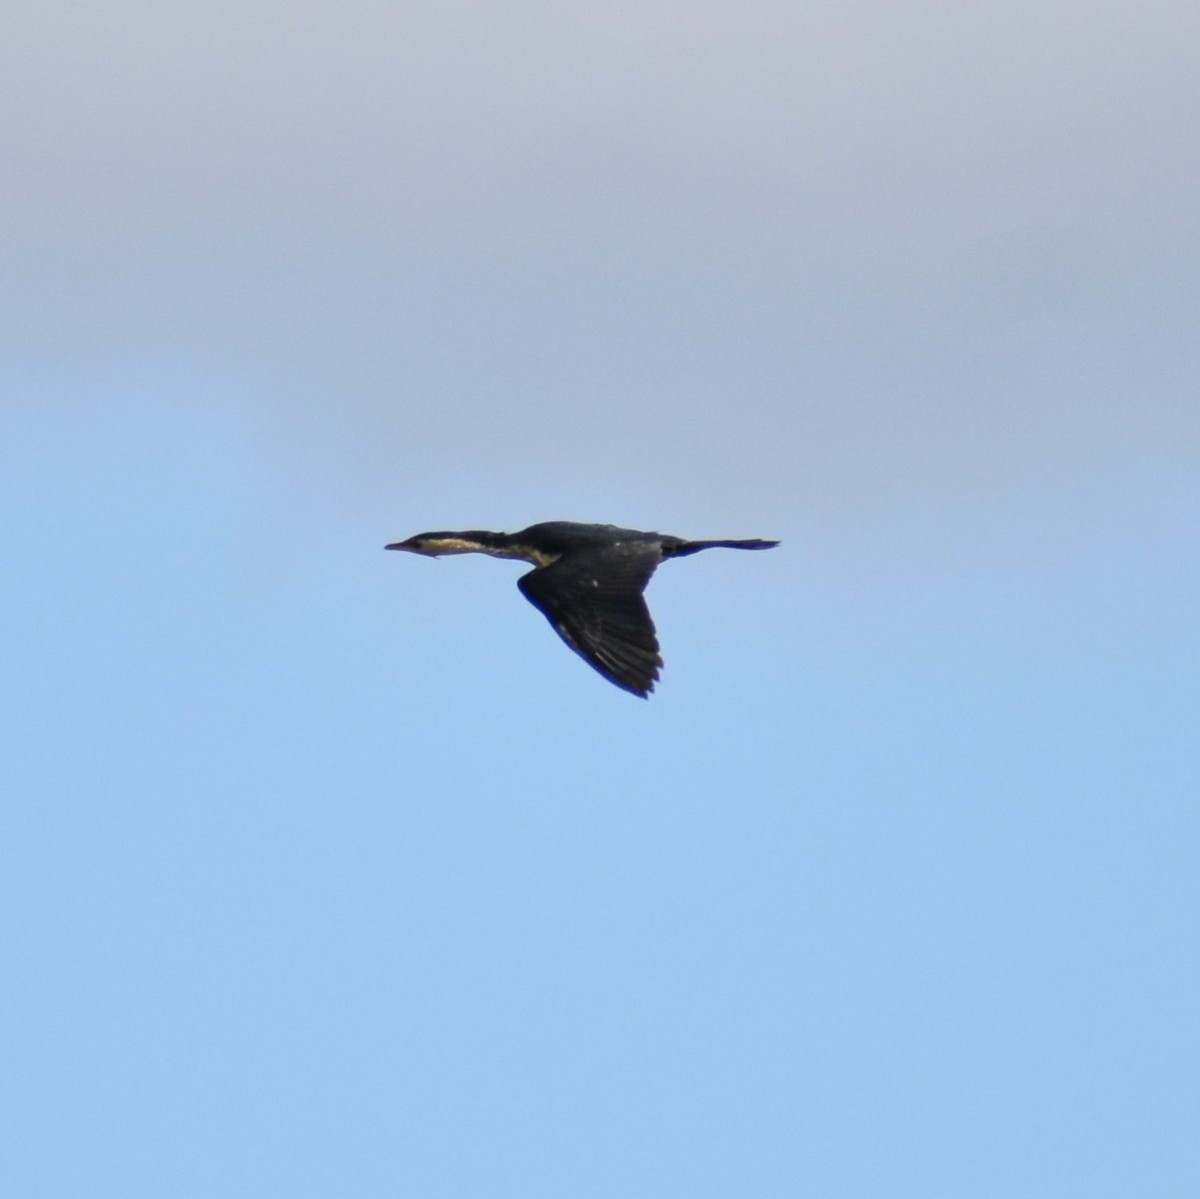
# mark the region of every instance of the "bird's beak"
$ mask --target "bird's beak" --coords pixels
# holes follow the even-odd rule
[[[401,542],[388,544],[384,548],[388,550],[406,551],[429,557],[437,557],[436,551],[431,551],[426,545],[421,537],[413,537]]]

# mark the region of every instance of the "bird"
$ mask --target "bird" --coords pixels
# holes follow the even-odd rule
[[[531,562],[535,568],[517,580],[524,597],[543,613],[563,641],[608,681],[638,697],[649,698],[663,664],[654,624],[642,593],[658,565],[666,559],[685,556],[712,548],[759,550],[778,546],[778,541],[758,539],[697,540],[600,524],[554,521],[535,524],[515,534],[480,530],[425,532],[384,547],[431,557],[467,553],[479,553]]]

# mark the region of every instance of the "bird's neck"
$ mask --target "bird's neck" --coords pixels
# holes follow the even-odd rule
[[[535,547],[522,543],[518,535],[480,530],[469,530],[452,536],[448,536],[439,543],[438,554],[473,553],[483,553],[493,557],[519,559],[541,566],[553,561],[557,555],[549,555]]]

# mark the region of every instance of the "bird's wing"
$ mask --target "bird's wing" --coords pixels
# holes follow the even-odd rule
[[[527,599],[543,612],[563,640],[601,674],[618,686],[644,698],[652,690],[662,664],[654,625],[641,593],[661,558],[657,548],[626,546],[572,552],[519,578],[518,585]]]

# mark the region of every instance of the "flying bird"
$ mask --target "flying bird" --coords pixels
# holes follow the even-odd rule
[[[685,556],[711,548],[756,550],[774,547],[780,542],[760,539],[692,541],[673,536],[597,524],[546,521],[512,534],[477,530],[423,533],[384,547],[434,557],[467,552],[529,561],[535,568],[519,578],[518,585],[525,597],[545,615],[565,643],[611,683],[644,698],[652,691],[662,665],[655,627],[642,594],[656,567],[665,559]]]

